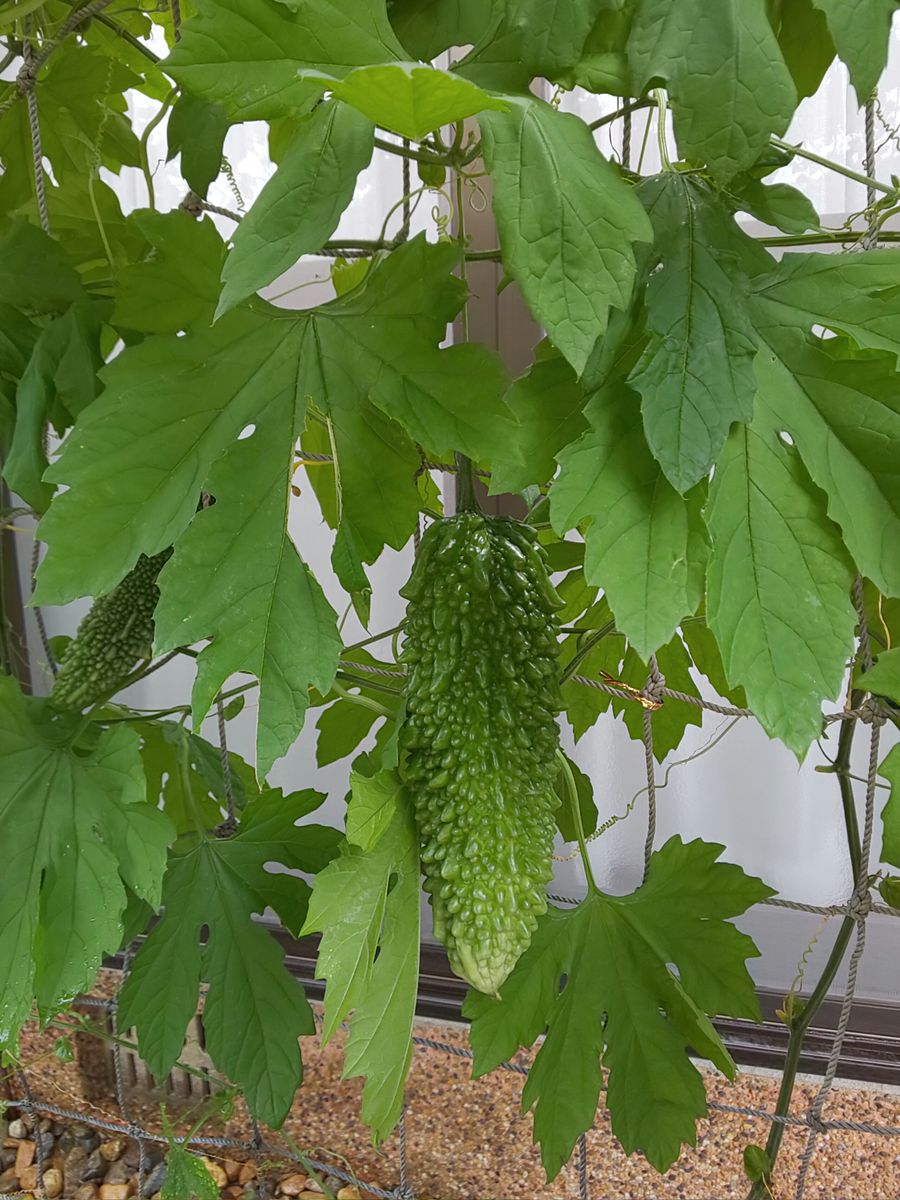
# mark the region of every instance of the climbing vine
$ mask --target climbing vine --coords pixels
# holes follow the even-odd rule
[[[694,1139],[707,1097],[689,1050],[735,1073],[710,1017],[760,1018],[747,963],[757,949],[730,921],[773,893],[708,843],[648,838],[644,883],[628,897],[612,896],[592,873],[587,840],[637,808],[640,797],[595,800],[585,775],[552,745],[550,704],[582,739],[610,712],[645,746],[651,770],[677,748],[713,692],[803,758],[817,739],[833,734],[855,896],[806,1007],[791,993],[783,1013],[792,1035],[778,1112],[787,1112],[804,1035],[837,972],[874,883],[894,905],[900,882],[869,866],[875,829],[858,827],[848,765],[856,717],[896,724],[899,702],[900,454],[900,258],[884,225],[900,205],[900,184],[784,141],[793,113],[840,57],[862,103],[871,101],[886,60],[894,0],[492,0],[192,0],[179,5],[19,0],[0,10],[0,436],[10,529],[37,519],[36,606],[95,598],[94,616],[71,648],[48,642],[46,675],[29,688],[4,621],[0,686],[0,823],[8,866],[0,901],[0,1043],[13,1061],[26,1020],[53,1021],[109,954],[141,938],[119,1008],[157,1076],[177,1062],[202,984],[208,1053],[263,1123],[280,1125],[303,1078],[299,1038],[315,1031],[310,1007],[258,914],[271,907],[292,933],[319,932],[327,1038],[347,1020],[346,1073],[365,1077],[362,1115],[380,1140],[397,1124],[410,1057],[418,971],[420,862],[455,966],[487,988],[465,1002],[479,1075],[544,1035],[523,1093],[549,1177],[557,1174],[604,1099],[621,1145],[665,1171]],[[501,887],[486,896],[466,873],[486,848],[454,837],[454,887],[437,828],[467,808],[515,819],[508,781],[520,779],[523,806],[538,786],[511,748],[540,684],[542,813],[582,855],[588,895],[571,909],[528,897],[528,920]],[[372,565],[445,518],[439,477],[453,474],[466,542],[444,574],[415,585],[419,642],[412,658],[401,630],[371,627]],[[469,339],[467,262],[494,259],[547,334],[529,368],[513,381],[495,352]],[[309,721],[316,721],[319,764],[352,758],[345,832],[306,822],[325,798],[309,788],[288,794],[266,781]],[[352,643],[287,522],[298,491],[312,490],[333,536],[332,570],[368,636]],[[866,186],[867,210],[848,228],[825,229],[808,196],[771,177],[797,154]],[[376,151],[403,161],[403,195],[354,243],[335,233]],[[275,171],[249,207],[224,149],[230,128],[264,121]],[[298,310],[259,295],[306,254],[330,258],[333,299]],[[120,693],[176,656],[195,660],[194,690],[161,710],[138,711]],[[520,714],[493,759],[482,752],[475,719],[449,727],[442,691],[452,675],[455,703]],[[250,763],[200,735],[208,713],[224,727],[255,692],[255,750]],[[605,158],[595,140],[600,127],[628,131],[639,112],[657,140],[661,171],[645,174],[646,150]],[[900,750],[873,764],[894,789],[882,816],[880,861],[900,869]],[[159,210],[150,138],[162,126],[185,185],[181,206]],[[528,514],[512,535],[477,516],[482,492],[520,495]],[[769,1190],[784,1126],[775,1124],[767,1147],[744,1155],[756,1197]],[[504,943],[504,971],[473,969],[462,923]],[[466,234],[466,210],[491,203],[499,244],[475,251]],[[563,95],[577,86],[609,102],[593,126],[564,110]],[[549,865],[546,830],[526,849],[531,885]],[[147,205],[124,213],[119,183],[134,170]],[[410,235],[415,207],[436,210],[429,232]],[[135,94],[156,107],[142,129],[133,120]],[[221,176],[234,207],[206,199]],[[774,231],[749,237],[741,213]]]

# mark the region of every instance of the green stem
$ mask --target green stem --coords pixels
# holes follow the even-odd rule
[[[172,89],[162,102],[159,110],[147,124],[141,135],[139,142],[139,149],[141,168],[147,189],[149,208],[155,208],[155,190],[149,164],[148,149],[149,137],[164,118],[177,95],[177,89]]]
[[[191,711],[191,705],[180,705],[160,710],[150,710],[144,711],[137,709],[130,710],[127,716],[115,717],[97,717],[98,722],[104,725],[137,721],[151,721],[178,714],[188,715]],[[224,702],[231,698],[258,687],[258,682],[256,680],[231,689],[220,694],[219,699]]]
[[[468,297],[469,296],[466,258],[466,246],[467,242],[463,186],[464,178],[461,171],[457,170],[455,180],[455,194],[458,238],[461,250],[460,261],[460,278],[465,286],[465,299],[460,315],[461,339],[464,343],[469,341]],[[458,451],[455,457],[457,470],[456,475],[456,493],[455,504],[456,512],[479,512],[480,510],[475,490],[474,464],[470,458]],[[463,123],[459,122],[457,126],[457,140],[461,140],[460,128]]]
[[[323,248],[331,250],[361,250],[375,252],[390,248],[391,242],[384,240],[368,239],[360,240],[346,240],[326,242]]]
[[[657,134],[658,148],[662,167],[664,172],[671,172],[672,168],[667,143],[667,114],[668,108],[665,93],[660,89],[656,89],[655,93],[658,110],[657,125]]]
[[[340,669],[337,674],[338,678],[355,686],[361,687],[395,697],[400,697],[403,693],[401,689],[392,686],[375,680],[371,676],[358,675],[345,669]]]
[[[860,870],[868,870],[868,864],[862,864],[862,853],[861,840],[852,783],[848,776],[850,766],[851,752],[857,721],[843,721],[839,736],[838,749],[833,765],[838,777],[847,842],[848,851],[855,884],[861,883]],[[849,702],[850,708],[856,709],[863,703],[865,696],[864,691],[854,690],[850,694]]]
[[[162,63],[162,58],[116,21],[103,12],[94,14],[92,19],[109,28],[116,36],[125,41],[155,65]]]
[[[773,146],[805,159],[863,185],[890,195],[894,195],[898,192],[895,186],[886,184],[819,155],[802,147],[773,136],[769,141]]]
[[[786,247],[816,245],[852,243],[860,241],[865,235],[862,231],[824,231],[824,232],[805,235],[763,237],[758,239],[760,244],[771,247]],[[880,231],[877,238],[881,242],[900,242],[900,232],[892,231]]]
[[[403,630],[404,626],[401,624],[377,634],[372,635],[362,640],[344,647],[344,653],[354,650],[363,648],[391,636]]]
[[[594,647],[607,636],[615,631],[615,622],[608,622],[592,634],[578,650],[572,660],[563,671],[560,677],[560,684],[564,683],[572,676]]]
[[[856,924],[855,918],[849,916],[844,918],[824,969],[808,1001],[789,1023],[790,1035],[775,1115],[785,1115],[789,1112],[805,1035],[825,999],[842,963]],[[860,834],[851,781],[847,778],[857,720],[843,722],[839,737],[838,751],[833,765],[837,772],[848,848],[854,879],[858,885],[867,865],[862,862]],[[765,1148],[773,1169],[781,1146],[786,1126],[773,1122]],[[755,1183],[747,1200],[764,1200],[769,1195],[767,1179]],[[855,708],[863,701],[864,693],[852,690],[849,700],[850,707]]]
[[[776,1115],[787,1115],[790,1109],[793,1091],[806,1032],[825,999],[842,963],[856,923],[852,917],[846,917],[843,921],[825,967],[815,989],[800,1012],[790,1023],[790,1039],[783,1069],[781,1085],[777,1102],[774,1110]],[[770,1161],[774,1168],[786,1127],[780,1123],[773,1122],[765,1148]],[[748,1200],[764,1200],[771,1195],[766,1179],[757,1182],[749,1192]]]
[[[388,719],[393,719],[394,715],[392,712],[372,698],[359,694],[351,692],[335,680],[332,685],[332,689],[342,698],[360,706],[365,707]]]
[[[578,845],[589,887],[595,893],[599,892],[591,867],[578,798],[577,787],[569,761],[561,750],[557,750],[557,757],[565,779],[568,798],[571,807]]]
[[[656,106],[657,102],[655,98],[646,98],[626,103],[614,112],[596,120],[589,125],[590,130],[594,131],[618,120],[633,112]]]
[[[448,158],[414,150],[377,137],[375,137],[374,143],[377,148],[398,156],[428,165],[448,166]]]

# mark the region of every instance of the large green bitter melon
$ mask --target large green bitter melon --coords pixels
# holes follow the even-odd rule
[[[562,707],[558,679],[556,611],[562,603],[550,582],[541,549],[532,530],[518,522],[465,512],[431,526],[423,539],[413,574],[402,593],[408,599],[403,656],[408,668],[407,713],[402,732],[405,777],[411,789],[420,838],[425,887],[431,898],[435,934],[445,945],[454,971],[480,991],[495,994],[529,943],[539,917],[546,909],[546,885],[551,877],[555,825],[558,728],[555,718]]]
[[[151,656],[154,634],[154,613],[159,597],[157,576],[171,553],[171,547],[151,557],[141,555],[134,567],[111,592],[96,599],[62,657],[50,698],[56,707],[67,710],[80,710],[116,692],[137,663]]]

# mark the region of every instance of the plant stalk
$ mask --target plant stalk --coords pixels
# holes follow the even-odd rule
[[[600,892],[592,871],[578,798],[577,787],[571,767],[565,755],[561,750],[557,750],[557,756],[566,784],[568,799],[571,806],[574,826],[580,854],[585,872],[587,882],[591,891],[595,893]]]
[[[777,148],[807,160],[844,176],[867,187],[874,189],[888,195],[895,195],[897,191],[896,187],[884,183],[817,154],[802,147],[772,136],[769,143]]]
[[[789,1022],[790,1036],[775,1113],[784,1117],[789,1111],[806,1033],[825,999],[844,958],[856,924],[854,917],[847,916],[843,920],[828,959],[814,990],[800,1011]],[[861,842],[852,785],[848,774],[857,721],[845,721],[840,731],[838,749],[834,764],[839,784],[848,850],[855,883],[860,883],[860,873],[867,869],[861,858]],[[765,1149],[774,1170],[786,1127],[773,1121]],[[753,1185],[747,1200],[768,1200],[771,1196],[768,1179],[762,1179]],[[855,708],[863,701],[864,693],[852,690],[849,701],[850,707]]]
[[[375,136],[374,143],[377,148],[395,155],[428,165],[447,166],[448,162],[446,158],[437,155],[419,151],[399,145]]]
[[[801,1011],[790,1023],[790,1036],[777,1103],[774,1111],[776,1115],[788,1115],[806,1032],[824,1001],[845,956],[856,922],[852,917],[845,917],[834,943],[831,953],[816,987]],[[781,1146],[786,1126],[773,1121],[765,1148],[773,1169]],[[767,1180],[759,1180],[751,1189],[747,1200],[770,1200],[771,1194]]]
[[[464,343],[469,341],[468,301],[468,284],[466,262],[466,247],[467,241],[464,204],[463,175],[457,170],[455,180],[455,196],[458,239],[460,243],[460,277],[466,288],[466,295],[460,315],[461,339]],[[457,470],[455,504],[456,512],[480,512],[475,489],[474,462],[461,452],[457,452],[455,458]],[[463,122],[458,122],[456,133],[456,141],[461,143],[464,129]]]

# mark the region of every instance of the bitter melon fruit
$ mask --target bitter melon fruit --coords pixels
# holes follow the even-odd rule
[[[96,599],[62,657],[50,699],[56,708],[78,711],[115,692],[137,663],[151,655],[154,633],[154,613],[160,594],[155,580],[171,553],[171,547],[151,557],[141,555],[134,567],[111,592]]]
[[[466,512],[432,525],[424,535],[414,571],[402,593],[408,601],[403,658],[408,668],[406,715],[401,734],[404,774],[413,797],[425,882],[433,910],[434,933],[445,945],[454,971],[480,991],[495,995],[531,939],[538,917],[545,911],[555,825],[558,731],[556,716],[562,707],[558,680],[556,611],[562,603],[549,580],[542,552],[531,529],[515,521]]]

